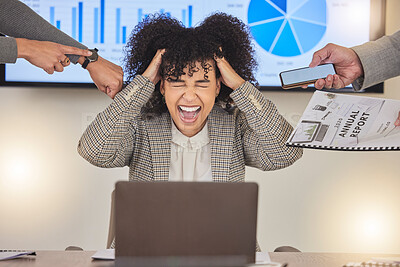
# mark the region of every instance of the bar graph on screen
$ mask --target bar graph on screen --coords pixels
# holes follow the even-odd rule
[[[127,0],[113,1],[100,0],[94,1],[83,0],[79,1],[41,0],[21,0],[30,5],[35,1],[35,11],[50,22],[52,25],[65,32],[78,41],[87,44],[100,44],[111,43],[115,40],[113,44],[126,44],[128,34],[134,27],[138,23],[145,19],[149,14],[160,13],[180,19],[185,27],[193,27],[193,6],[187,3],[191,1],[178,1],[166,4],[164,8],[160,8],[160,3],[154,3],[143,1],[131,1]],[[110,26],[114,23],[114,27]],[[135,14],[137,14],[134,20]]]
[[[174,16],[179,19],[180,19],[183,24],[186,27],[191,27],[193,26],[192,21],[193,23],[193,7],[192,5],[188,5],[187,8],[183,9],[181,9],[181,16]],[[150,14],[144,14],[143,12],[143,8],[139,8],[138,11],[138,23],[140,22]],[[155,11],[162,14],[166,14],[167,16],[171,17],[171,12],[165,11],[165,9],[161,9],[157,11]]]
[[[61,7],[58,4],[57,9],[54,5],[48,7],[49,11],[49,16],[48,21],[59,29],[69,33],[69,35],[81,43],[83,39],[83,2],[78,2],[76,6],[71,6],[71,16],[69,19],[68,14],[65,14],[65,7]],[[70,28],[66,25],[70,24]],[[96,9],[95,11],[95,18],[96,16]],[[63,23],[60,23],[62,19]],[[41,12],[36,11],[40,14]],[[70,29],[70,32],[67,30]]]

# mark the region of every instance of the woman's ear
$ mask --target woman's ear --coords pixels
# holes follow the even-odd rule
[[[162,78],[160,81],[160,93],[163,95],[165,95],[164,82],[164,81]]]
[[[216,96],[218,96],[220,92],[221,86],[221,82],[222,76],[218,78],[216,82],[217,82],[216,87]]]

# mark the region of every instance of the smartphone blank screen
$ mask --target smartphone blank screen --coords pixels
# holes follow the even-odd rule
[[[327,64],[323,65],[320,65],[313,68],[307,68],[309,67],[304,68],[286,71],[282,72],[281,74],[281,78],[284,85],[297,84],[303,82],[305,82],[327,77],[330,74],[335,74],[335,70],[334,69],[333,64]]]

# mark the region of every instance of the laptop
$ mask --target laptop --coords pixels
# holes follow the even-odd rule
[[[224,183],[202,182],[117,182],[115,190],[115,245],[116,266],[244,266],[255,262],[257,212],[258,188],[257,183]]]

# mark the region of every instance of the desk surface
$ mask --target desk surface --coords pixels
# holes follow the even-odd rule
[[[18,266],[22,267],[31,266],[53,267],[54,266],[73,266],[78,267],[82,266],[97,267],[109,267],[114,266],[114,261],[91,260],[91,256],[96,252],[92,251],[37,251],[37,256],[27,256],[16,259],[4,261],[0,261],[0,267],[6,266],[13,267]],[[339,267],[344,265],[349,262],[358,262],[367,261],[374,257],[400,257],[400,254],[364,254],[342,253],[309,253],[279,252],[277,253],[269,253],[271,260],[275,262],[288,263],[288,267]]]

